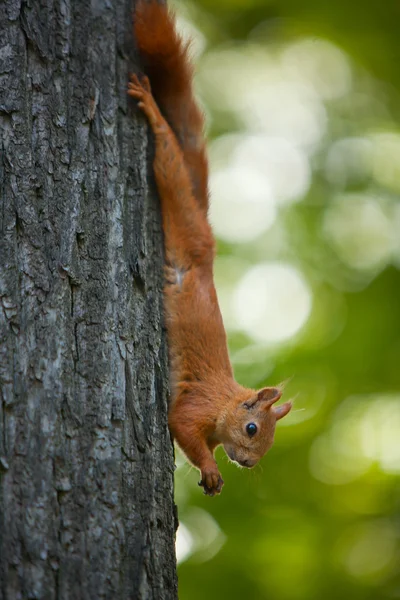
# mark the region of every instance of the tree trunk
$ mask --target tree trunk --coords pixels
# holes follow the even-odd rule
[[[159,206],[152,186],[148,187],[147,128],[126,93],[129,69],[134,71],[131,0],[8,0],[0,5],[0,192],[1,196],[0,277],[0,386],[0,597],[5,600],[30,599],[176,599],[176,580],[174,547],[173,452],[167,425],[167,358],[162,316],[162,239]]]

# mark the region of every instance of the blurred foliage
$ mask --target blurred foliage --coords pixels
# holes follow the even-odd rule
[[[293,412],[279,424],[273,449],[253,471],[237,469],[219,449],[217,458],[226,484],[219,498],[204,497],[197,486],[198,474],[177,454],[176,496],[181,524],[178,541],[180,600],[239,598],[282,600],[326,599],[379,600],[400,598],[400,107],[399,33],[400,4],[393,0],[319,2],[315,0],[184,0],[175,3],[184,30],[193,37],[198,71],[196,84],[208,117],[213,198],[212,218],[218,238],[219,255],[216,264],[216,283],[227,328],[232,359],[238,381],[253,388],[291,378],[284,397],[297,396]],[[265,277],[262,288],[253,281]]]

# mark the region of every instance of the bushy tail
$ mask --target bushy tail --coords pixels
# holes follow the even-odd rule
[[[176,31],[174,16],[164,4],[160,4],[154,0],[139,0],[136,5],[134,20],[135,37],[145,74],[149,77],[153,95],[162,113],[173,130],[182,148],[193,186],[194,195],[202,208],[207,212],[208,206],[208,167],[203,130],[204,126],[204,118],[194,98],[192,85],[193,69],[188,53],[189,44],[185,44]]]

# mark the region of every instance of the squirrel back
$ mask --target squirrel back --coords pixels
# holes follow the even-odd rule
[[[135,7],[134,26],[135,38],[145,73],[149,77],[153,95],[163,115],[175,134],[184,154],[184,159],[191,179],[194,195],[201,209],[208,212],[208,166],[204,136],[204,117],[195,100],[192,87],[193,68],[189,55],[190,43],[185,43],[176,30],[175,18],[165,4],[140,0]]]

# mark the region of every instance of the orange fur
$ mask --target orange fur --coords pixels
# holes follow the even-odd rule
[[[235,381],[228,354],[226,337],[213,280],[214,239],[207,218],[208,197],[207,190],[207,162],[202,132],[203,118],[194,100],[192,88],[192,71],[187,48],[176,33],[174,19],[165,6],[153,1],[138,0],[135,16],[135,35],[147,77],[131,76],[128,93],[138,101],[138,106],[145,114],[155,137],[154,171],[161,202],[166,256],[164,293],[166,322],[168,331],[171,377],[171,403],[169,413],[169,426],[174,437],[191,462],[201,471],[201,483],[206,494],[213,496],[221,491],[223,482],[213,455],[216,447],[221,444],[230,458],[243,466],[253,467],[272,445],[276,422],[292,409],[289,401],[275,409],[274,404],[281,396],[280,388],[265,388],[259,391],[244,388]],[[250,423],[256,427],[256,432],[250,435],[247,428]]]

